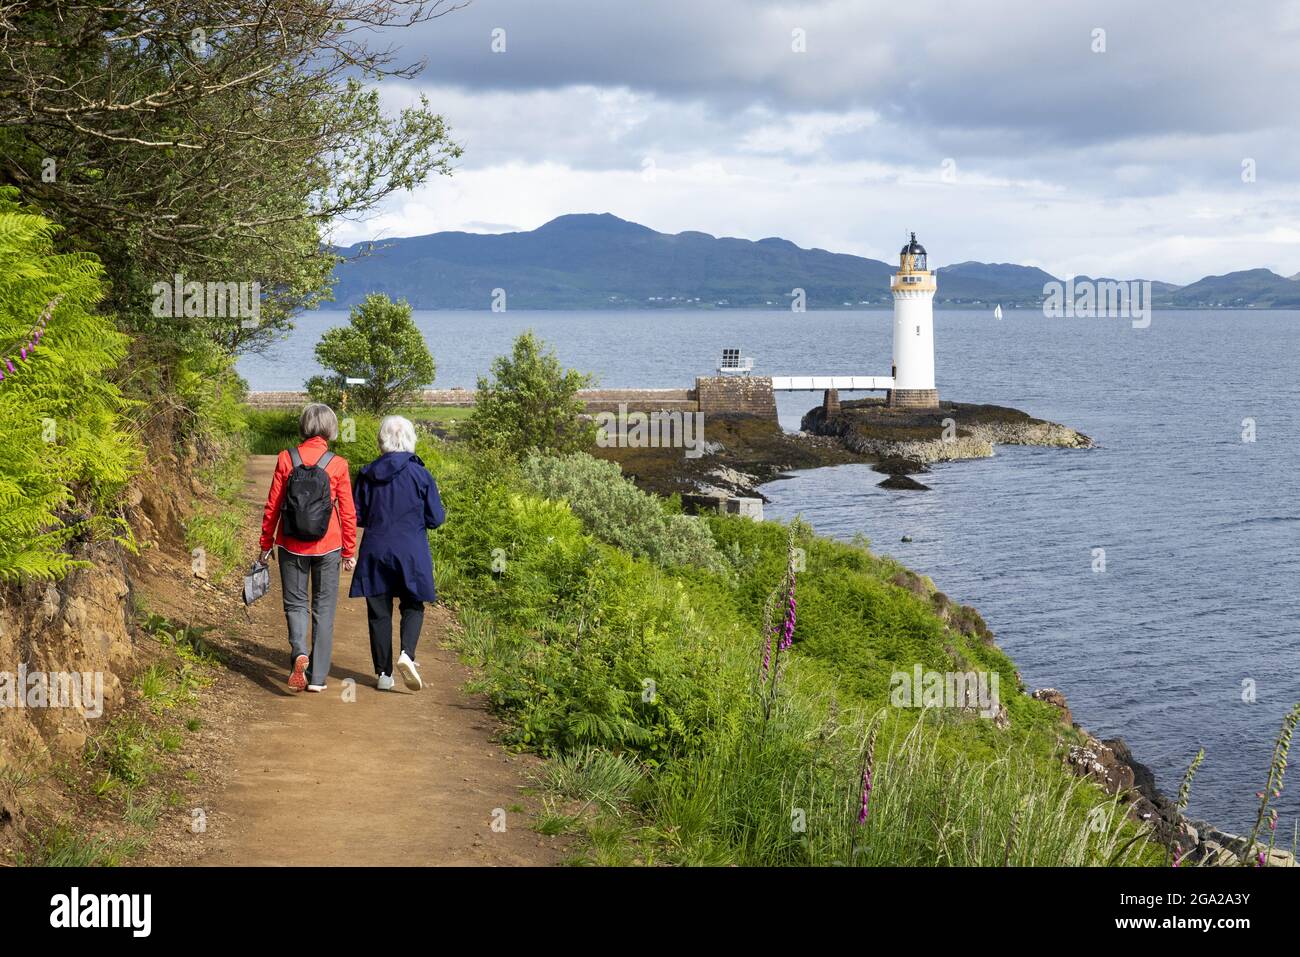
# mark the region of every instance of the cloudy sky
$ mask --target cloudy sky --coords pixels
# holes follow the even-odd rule
[[[668,233],[690,230],[755,239],[776,235],[804,245],[892,260],[908,229],[916,230],[937,264],[974,260],[1034,264],[1053,272],[1190,281],[1207,274],[1264,266],[1288,276],[1300,270],[1300,0],[1153,0],[1020,2],[685,0],[475,0],[462,10],[387,37],[407,60],[428,59],[418,80],[380,85],[386,103],[395,109],[425,92],[466,150],[457,172],[395,199],[366,222],[339,225],[336,242],[414,235],[449,229],[490,232],[531,229],[564,212],[609,212]]]

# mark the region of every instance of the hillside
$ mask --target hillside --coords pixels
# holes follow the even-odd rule
[[[347,260],[336,269],[335,308],[348,308],[373,291],[407,299],[416,309],[486,308],[496,287],[506,290],[508,307],[529,309],[789,307],[791,290],[803,288],[810,309],[889,304],[889,279],[897,265],[821,249],[805,249],[783,239],[744,240],[691,231],[668,235],[605,213],[563,215],[532,231],[500,234],[442,233],[356,245],[337,250]],[[1053,278],[1041,269],[1016,265],[969,263],[939,268],[939,304],[978,305],[993,301],[1029,306],[1041,303],[1043,283]]]
[[[1233,272],[1218,276],[1208,276],[1172,292],[1169,297],[1171,305],[1189,307],[1219,307],[1223,308],[1253,306],[1259,308],[1300,308],[1300,283],[1263,268]]]
[[[482,309],[491,306],[494,289],[505,289],[509,309],[698,308],[789,308],[792,289],[804,289],[808,308],[883,307],[890,303],[889,280],[897,265],[868,258],[801,247],[779,237],[751,241],[693,231],[668,234],[604,213],[563,215],[534,230],[499,234],[451,232],[357,244],[335,250],[346,260],[335,269],[335,308],[349,308],[374,291],[405,299],[418,309]],[[997,302],[1007,307],[1036,308],[1042,303],[1044,283],[1057,279],[1040,268],[1010,263],[967,262],[939,267],[937,305],[982,308]],[[1186,287],[1152,281],[1154,303],[1166,307],[1300,307],[1300,284],[1262,268],[1203,279]]]
[[[880,298],[888,295],[888,277],[893,269],[884,263],[820,250],[806,250],[778,238],[753,241],[686,232],[670,236],[607,214],[562,216],[533,231],[491,235],[450,232],[390,241],[337,268],[336,304],[349,307],[374,290],[405,298],[417,308],[484,308],[496,287],[506,289],[511,308],[611,308],[685,304],[748,306],[789,303],[792,288],[806,288],[811,303],[827,306],[860,299],[865,288]],[[367,251],[368,243],[340,250],[349,259]]]

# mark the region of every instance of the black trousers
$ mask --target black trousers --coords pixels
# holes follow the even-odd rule
[[[398,597],[400,612],[400,638],[401,650],[414,661],[424,617],[424,603],[404,595],[400,596],[386,594],[366,597],[369,636],[374,667],[377,675],[393,676],[392,619],[394,597]]]

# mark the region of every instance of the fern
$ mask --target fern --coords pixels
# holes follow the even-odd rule
[[[111,512],[136,463],[139,449],[120,419],[127,402],[105,375],[125,357],[127,341],[110,320],[92,312],[102,293],[102,269],[95,257],[82,253],[58,254],[53,250],[58,228],[38,213],[17,206],[13,189],[0,189],[0,365],[12,359],[17,370],[0,381],[0,583],[60,578],[76,565],[66,546],[75,537],[121,536],[126,525]],[[46,305],[60,296],[40,343],[25,362],[17,354]]]

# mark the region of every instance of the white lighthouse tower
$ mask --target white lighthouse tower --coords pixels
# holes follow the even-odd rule
[[[939,401],[934,375],[933,300],[937,288],[935,277],[928,269],[926,249],[917,242],[914,231],[909,243],[901,249],[900,266],[891,283],[894,307],[893,354],[893,387],[888,394],[887,404],[891,407],[922,408],[938,407]]]

